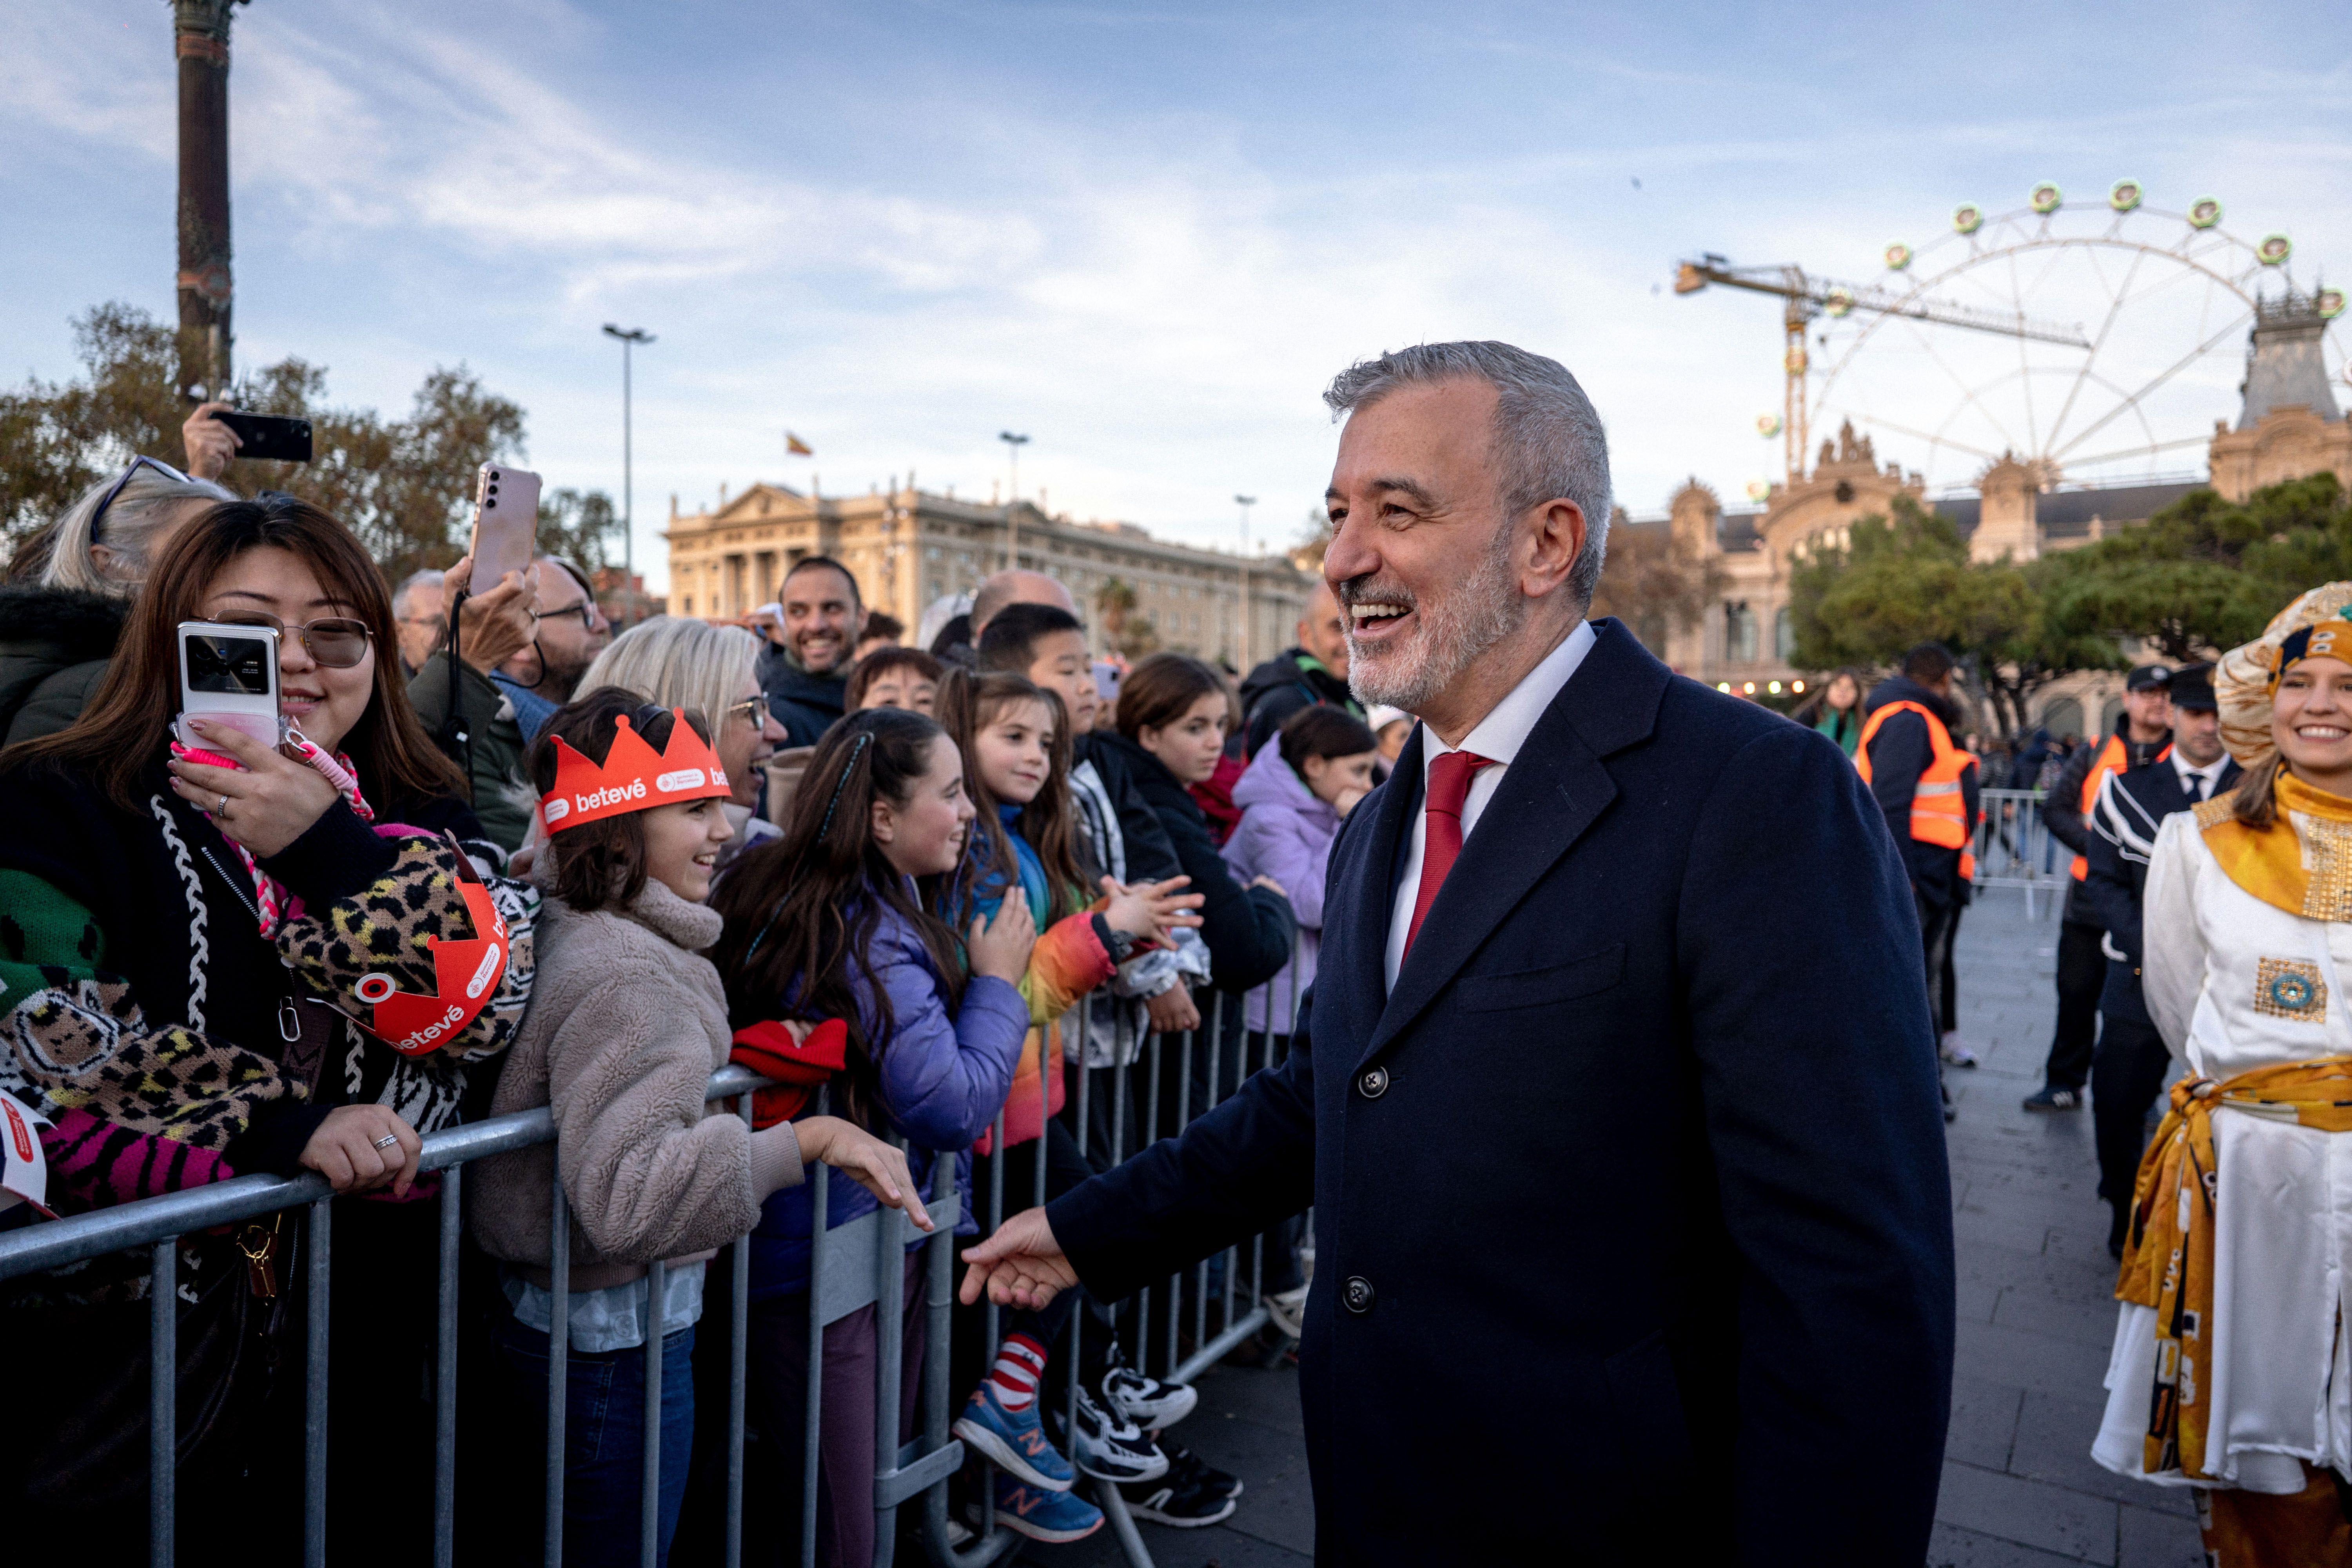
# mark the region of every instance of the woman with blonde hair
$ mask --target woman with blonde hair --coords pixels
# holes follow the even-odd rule
[[[10,574],[16,579],[0,589],[0,727],[9,743],[57,733],[74,722],[100,682],[150,565],[184,524],[215,503],[236,499],[224,488],[142,456],[92,485],[43,534],[46,558],[37,573]]]
[[[617,637],[599,654],[579,680],[583,692],[608,686],[625,689],[664,708],[683,707],[711,715],[713,749],[730,783],[733,796],[726,810],[736,834],[719,856],[722,868],[743,848],[776,833],[756,812],[768,759],[786,735],[772,717],[754,672],[761,641],[741,626],[715,626],[688,617],[659,616],[642,623]]]
[[[2352,1353],[2342,1307],[2344,1269],[2352,1259],[2352,1200],[2344,1173],[2352,1146],[2332,1141],[2352,1128],[2352,1005],[2338,976],[2352,966],[2352,583],[2334,583],[2300,596],[2256,640],[2224,656],[2215,672],[2223,741],[2247,772],[2234,791],[2163,819],[2146,877],[2143,984],[2148,1009],[2168,1048],[2188,1066],[2137,1173],[2117,1292],[2122,1307],[2106,1383],[2109,1401],[2093,1456],[2109,1469],[2155,1484],[2194,1487],[2210,1560],[2224,1568],[2352,1563],[2352,1531],[2342,1499],[2352,1470]]]

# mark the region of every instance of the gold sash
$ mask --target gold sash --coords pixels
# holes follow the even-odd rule
[[[2224,1103],[2332,1132],[2352,1131],[2352,1058],[2335,1057],[2252,1069],[2222,1082],[2191,1076],[2173,1084],[2168,1111],[2144,1156],[2136,1179],[2133,1213],[2116,1292],[2118,1300],[2154,1309],[2157,1353],[2143,1461],[2145,1474],[2155,1475],[2177,1468],[2190,1479],[2210,1479],[2205,1467],[2212,1319],[2215,1197],[2218,1177],[2210,1114]]]

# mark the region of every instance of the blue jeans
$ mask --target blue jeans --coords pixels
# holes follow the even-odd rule
[[[626,1568],[639,1562],[645,1420],[645,1348],[605,1352],[567,1352],[563,1561],[568,1568]],[[693,1435],[692,1326],[666,1335],[662,1350],[659,1562],[666,1563],[687,1488]],[[550,1337],[508,1317],[499,1329],[499,1349],[512,1378],[517,1415],[526,1428],[536,1429],[543,1454],[550,1355]],[[519,1468],[536,1474],[540,1467],[519,1457]]]

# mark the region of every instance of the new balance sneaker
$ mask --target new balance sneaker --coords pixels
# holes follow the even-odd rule
[[[1163,1428],[1181,1421],[1194,1410],[1198,1397],[1196,1390],[1188,1384],[1167,1383],[1124,1366],[1115,1366],[1106,1374],[1101,1390],[1115,1413],[1145,1431]]]
[[[2022,1109],[2031,1111],[2051,1112],[2081,1110],[2084,1102],[2081,1089],[2059,1086],[2047,1086],[2022,1100]]]
[[[1116,1482],[1140,1482],[1157,1479],[1169,1470],[1170,1461],[1136,1424],[1107,1412],[1081,1389],[1076,1398],[1076,1436],[1072,1454],[1079,1469],[1088,1476]]]
[[[1020,1413],[1006,1411],[989,1382],[985,1381],[974,1391],[953,1427],[954,1434],[1012,1476],[1051,1492],[1067,1492],[1075,1483],[1075,1473],[1068,1460],[1052,1445],[1040,1422],[1034,1399]]]
[[[1236,1499],[1196,1479],[1181,1481],[1173,1468],[1169,1476],[1149,1489],[1127,1489],[1124,1494],[1132,1517],[1179,1529],[1197,1528],[1215,1524],[1234,1515],[1238,1506]]]
[[[1237,1499],[1244,1490],[1244,1482],[1239,1478],[1208,1464],[1183,1446],[1171,1441],[1162,1444],[1171,1462],[1171,1469],[1166,1479],[1181,1487],[1198,1487],[1215,1498]]]
[[[1302,1285],[1294,1289],[1266,1297],[1265,1302],[1270,1321],[1282,1334],[1293,1341],[1303,1339],[1303,1312],[1309,1287]]]
[[[1068,1491],[1036,1488],[1006,1474],[995,1477],[995,1522],[1038,1542],[1055,1543],[1074,1542],[1092,1534],[1103,1525],[1104,1518],[1099,1510]],[[985,1514],[977,1501],[967,1507],[967,1516],[976,1527],[984,1527]]]

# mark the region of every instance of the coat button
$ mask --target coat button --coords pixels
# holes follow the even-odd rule
[[[1363,1277],[1354,1276],[1347,1279],[1343,1285],[1341,1294],[1342,1302],[1349,1310],[1359,1315],[1370,1312],[1374,1303],[1375,1292],[1370,1282]]]
[[[1367,1099],[1378,1099],[1384,1093],[1390,1083],[1390,1075],[1385,1068],[1376,1066],[1366,1070],[1360,1078],[1359,1086],[1360,1093]]]

